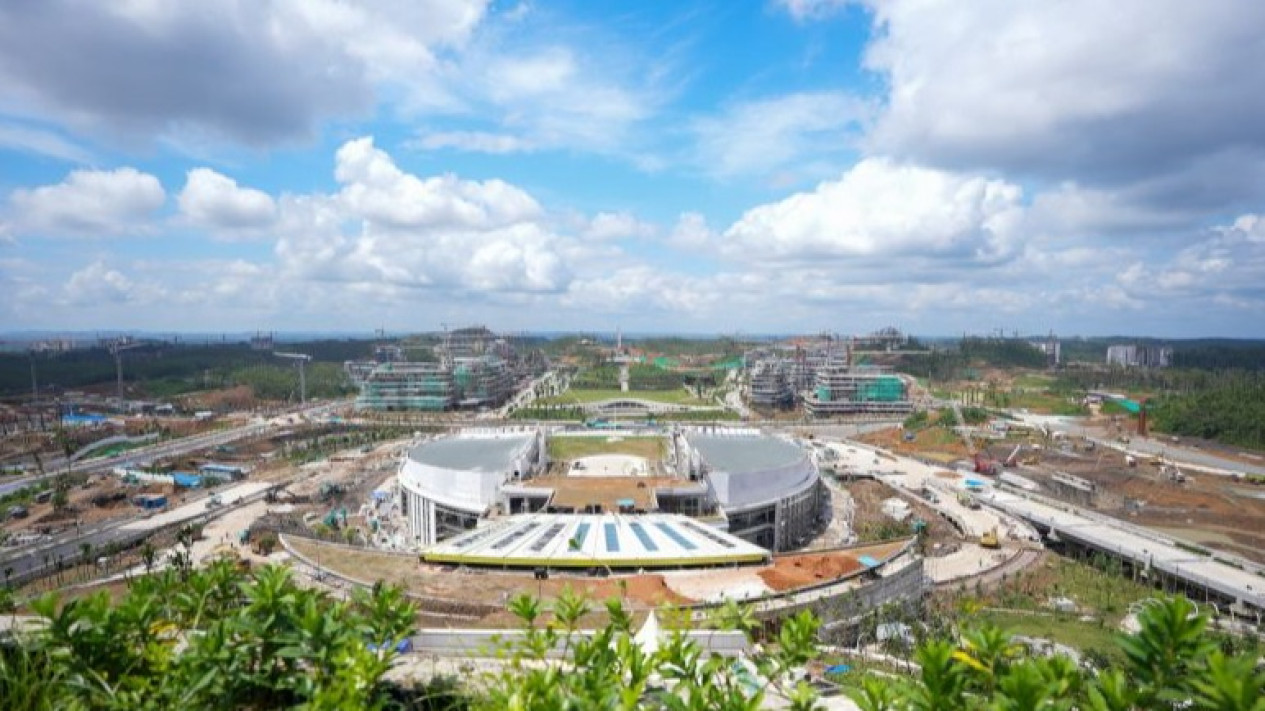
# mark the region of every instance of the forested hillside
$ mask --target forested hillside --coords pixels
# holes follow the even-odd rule
[[[1152,401],[1151,422],[1156,429],[1175,434],[1207,438],[1230,444],[1265,450],[1265,373],[1240,371],[1222,374],[1203,388],[1183,393],[1173,393]]]
[[[242,343],[199,345],[154,343],[123,352],[123,377],[129,391],[154,397],[167,397],[196,390],[243,385],[250,385],[260,398],[283,399],[298,388],[294,361],[280,359],[268,351],[257,351]],[[92,348],[51,355],[39,354],[32,356],[41,391],[80,389],[116,382],[114,357],[104,348]],[[338,341],[330,340],[279,345],[277,350],[312,355],[313,361],[307,368],[309,396],[328,397],[346,392],[347,385],[341,371],[342,361],[368,357],[371,345],[365,341]],[[32,357],[26,354],[0,354],[0,397],[30,393]]]

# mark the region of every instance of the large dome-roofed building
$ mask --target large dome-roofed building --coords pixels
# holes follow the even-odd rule
[[[707,482],[710,493],[728,521],[727,529],[731,534],[775,551],[785,550],[799,546],[817,526],[820,506],[820,478],[816,464],[805,449],[786,439],[770,436],[750,428],[723,428],[681,433],[677,442],[679,465],[688,468],[691,478]]]
[[[484,525],[484,521],[523,514],[679,514],[770,551],[786,551],[802,546],[821,525],[821,481],[811,452],[789,438],[771,436],[753,428],[710,427],[639,431],[628,436],[602,432],[524,428],[470,430],[424,440],[409,449],[397,477],[412,541],[427,547]],[[657,439],[662,444],[656,447],[646,442]]]
[[[473,529],[500,499],[502,487],[509,482],[530,477],[542,467],[544,462],[544,437],[540,431],[533,429],[514,430],[474,430],[424,441],[409,449],[398,474],[405,510],[414,540],[424,545]]]

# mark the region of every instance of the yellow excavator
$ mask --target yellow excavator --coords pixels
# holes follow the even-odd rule
[[[996,528],[994,527],[981,535],[979,539],[979,545],[984,548],[995,549],[1000,548],[1000,540]]]

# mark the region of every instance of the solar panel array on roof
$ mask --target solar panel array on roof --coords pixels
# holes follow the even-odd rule
[[[504,548],[517,541],[535,529],[539,527],[540,523],[532,522],[512,532],[492,545],[491,548],[497,550]]]
[[[653,541],[640,523],[633,522],[629,526],[642,544],[644,548],[650,551],[658,551],[658,545]]]
[[[540,552],[565,527],[565,523],[555,523],[547,527],[545,531],[530,547],[533,552]]]
[[[715,532],[707,530],[706,527],[702,526],[691,521],[681,521],[682,525],[710,540],[726,548],[734,548],[734,543],[721,536]]]
[[[655,525],[675,542],[686,550],[693,550],[697,548],[695,544],[687,539],[665,522],[659,522]]]
[[[736,538],[726,545],[724,531],[712,532],[719,540],[685,526],[683,516],[671,514],[653,514],[626,516],[613,514],[571,515],[537,513],[518,515],[436,544],[421,554],[426,562],[498,566],[584,568],[600,565],[624,569],[761,562],[767,558],[767,551]]]
[[[454,548],[462,549],[473,545],[488,537],[500,532],[504,530],[504,526],[494,526],[457,538],[449,544]]]

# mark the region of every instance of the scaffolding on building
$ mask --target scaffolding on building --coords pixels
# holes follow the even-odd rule
[[[751,370],[749,398],[751,405],[758,407],[785,408],[794,405],[795,392],[790,381],[787,362],[771,359],[757,362]]]
[[[906,384],[901,378],[877,368],[867,366],[851,367],[844,363],[835,363],[817,370],[813,389],[804,399],[805,410],[810,416],[817,417],[860,414],[902,414],[913,411],[913,404],[908,398]]]

